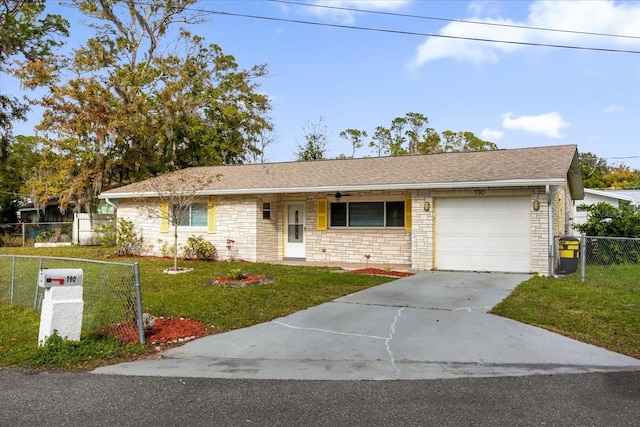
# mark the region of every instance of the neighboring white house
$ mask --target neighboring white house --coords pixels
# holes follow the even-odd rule
[[[190,236],[202,236],[215,245],[221,259],[231,255],[248,261],[279,262],[291,259],[329,265],[370,262],[379,265],[405,265],[417,270],[443,270],[553,273],[553,236],[570,234],[573,204],[584,196],[576,145],[562,145],[521,149],[367,158],[202,167],[184,169],[165,176],[177,178],[186,184],[184,190],[199,195],[191,206],[191,216],[179,228],[180,245]],[[118,206],[117,217],[132,220],[142,231],[147,254],[157,254],[174,239],[168,222],[158,218],[169,208],[159,197],[158,186],[163,176],[103,192],[99,197]],[[217,177],[203,189],[195,186],[201,177]],[[151,204],[159,215],[151,215],[143,207]]]
[[[633,198],[625,195],[610,191],[596,190],[585,188],[584,191],[584,200],[577,202],[574,206],[574,215],[573,220],[574,224],[583,224],[587,222],[587,215],[588,213],[585,207],[591,205],[603,202],[619,208],[621,205],[630,205],[634,202]],[[574,230],[573,234],[580,234]]]
[[[627,197],[632,199],[631,205],[635,207],[635,209],[640,209],[640,190],[609,190],[612,194],[616,194],[618,195]]]

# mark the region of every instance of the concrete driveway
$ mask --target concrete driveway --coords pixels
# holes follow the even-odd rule
[[[417,379],[504,376],[632,370],[640,370],[640,360],[628,357],[511,320],[488,314],[488,310],[502,300],[519,284],[532,276],[523,274],[493,274],[438,272],[424,272],[363,291],[266,323],[243,329],[202,338],[165,352],[157,359],[131,362],[95,369],[95,373],[135,375],[221,378],[351,380]]]

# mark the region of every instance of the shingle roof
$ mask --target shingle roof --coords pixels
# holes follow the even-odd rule
[[[189,168],[163,176],[113,189],[100,194],[100,198],[120,198],[150,196],[158,193],[149,189],[159,187],[162,180],[178,177],[194,186],[184,190],[193,191],[198,180],[203,178],[211,183],[197,193],[215,195],[232,194],[273,193],[313,191],[355,190],[405,188],[410,189],[472,186],[531,185],[560,184],[566,182],[569,172],[580,175],[576,145],[552,146],[489,151],[444,153],[438,154],[311,161],[218,166]],[[583,186],[579,180],[580,193]]]

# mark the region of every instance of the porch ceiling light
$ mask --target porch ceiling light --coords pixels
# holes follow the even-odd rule
[[[334,196],[337,202],[339,202],[341,199],[342,195],[339,191],[337,192],[336,192]]]

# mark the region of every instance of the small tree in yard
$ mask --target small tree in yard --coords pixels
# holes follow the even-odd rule
[[[174,239],[173,246],[174,263],[173,270],[178,272],[178,227],[190,219],[192,205],[202,196],[201,192],[213,182],[218,179],[220,175],[208,176],[199,168],[179,171],[153,178],[147,182],[148,189],[147,193],[151,194],[152,200],[148,197],[139,200],[140,205],[149,218],[156,218],[173,228]]]

